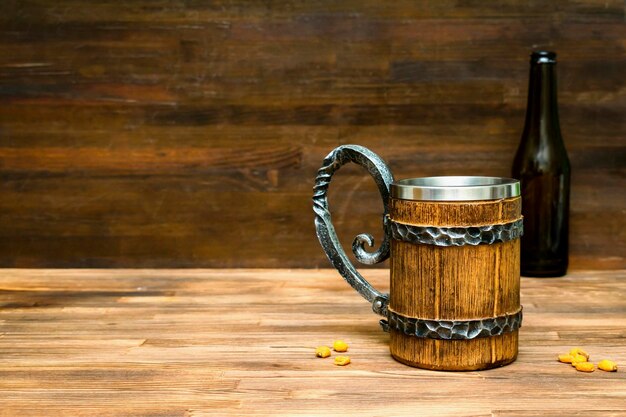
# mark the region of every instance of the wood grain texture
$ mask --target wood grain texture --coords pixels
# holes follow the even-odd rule
[[[454,227],[481,226],[508,223],[519,220],[522,215],[520,197],[507,199],[465,202],[431,201],[415,201],[392,198],[389,204],[389,211],[393,220],[400,223],[419,226]]]
[[[474,320],[516,313],[520,307],[520,240],[515,240],[488,245],[443,247],[432,245],[415,244],[393,239],[391,243],[390,300],[389,309],[405,316],[433,320]],[[404,363],[429,369],[448,370],[476,370],[505,365],[516,359],[518,350],[518,331],[495,337],[466,340],[437,340],[407,336],[392,329],[390,341],[392,355]],[[488,201],[433,202],[392,199],[389,209],[390,218],[401,223],[428,226],[457,227],[477,226],[506,223],[517,220],[521,217],[521,197]]]
[[[0,8],[0,267],[240,267],[320,267],[328,264],[314,237],[311,190],[316,172],[324,156],[338,144],[355,143],[370,147],[388,162],[397,178],[438,175],[507,175],[523,126],[530,50],[540,48],[556,50],[559,55],[559,92],[562,132],[572,160],[571,268],[626,268],[625,175],[626,146],[624,2],[591,0],[540,2],[504,1],[308,1],[304,2],[144,0],[86,2],[82,0],[2,0]],[[339,234],[348,248],[355,234],[380,231],[380,207],[375,186],[358,169],[344,168],[331,187],[331,205]]]
[[[389,336],[381,331],[370,306],[331,270],[30,270],[4,270],[0,278],[0,415],[5,416],[200,416],[352,416],[356,411],[363,416],[432,416],[625,416],[626,408],[626,271],[575,272],[562,279],[522,279],[525,322],[519,333],[519,358],[511,365],[491,370],[456,373],[428,371],[405,366],[393,360],[389,353]],[[607,357],[617,361],[619,372],[584,374],[556,361],[556,355],[576,345],[588,350],[594,362]],[[352,363],[346,367],[333,366],[332,359],[314,358],[314,348],[340,338],[347,340]],[[382,291],[390,280],[387,270],[370,270],[365,275]]]

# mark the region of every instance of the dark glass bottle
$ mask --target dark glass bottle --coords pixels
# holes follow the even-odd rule
[[[569,202],[570,188],[570,164],[561,134],[557,106],[556,61],[556,53],[543,51],[531,53],[528,98],[525,124],[519,147],[513,163],[512,176],[521,181],[522,211],[524,218],[524,234],[521,240],[521,274],[525,276],[544,277],[553,277],[565,275],[568,263]]]

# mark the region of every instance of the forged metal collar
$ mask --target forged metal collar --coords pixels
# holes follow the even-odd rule
[[[447,340],[469,340],[478,338],[496,336],[515,331],[521,327],[523,318],[522,307],[516,312],[495,317],[471,320],[435,320],[423,319],[405,316],[390,309],[388,311],[388,320],[381,320],[380,324],[384,331],[388,332],[394,330],[409,336],[434,339]]]
[[[445,227],[417,226],[404,224],[391,220],[391,232],[394,239],[417,244],[427,244],[446,247],[449,246],[456,246],[490,244],[501,242],[505,242],[517,239],[523,235],[523,221],[521,218],[514,221],[502,224],[497,224],[481,226],[459,227]]]

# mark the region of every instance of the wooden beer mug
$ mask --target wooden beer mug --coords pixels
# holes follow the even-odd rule
[[[408,179],[396,181],[382,159],[364,147],[346,144],[333,150],[325,159],[317,175],[313,198],[317,236],[330,261],[349,284],[371,303],[374,312],[384,317],[380,325],[390,333],[390,352],[395,359],[407,365],[436,370],[481,370],[505,365],[514,361],[518,351],[518,331],[522,321],[522,309],[520,305],[520,237],[523,231],[519,180],[490,177],[436,177]],[[390,294],[379,293],[361,276],[344,252],[333,227],[327,201],[327,190],[334,172],[349,161],[365,167],[374,178],[384,202],[383,226],[385,239],[375,252],[366,252],[365,243],[371,247],[374,243],[371,235],[361,234],[355,238],[352,249],[356,259],[365,264],[375,264],[390,258]]]

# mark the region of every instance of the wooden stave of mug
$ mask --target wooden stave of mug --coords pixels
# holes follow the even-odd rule
[[[520,309],[520,239],[490,244],[455,246],[446,247],[405,242],[393,239],[391,243],[390,272],[391,289],[389,309],[407,317],[436,320],[476,320],[510,314]],[[396,360],[411,366],[435,370],[464,371],[488,369],[509,364],[516,359],[518,351],[518,330],[495,336],[464,340],[446,340],[415,337],[390,329],[390,352]],[[508,223],[521,218],[521,197],[475,201],[419,201],[390,198],[389,213],[391,221],[418,226],[453,227],[481,226]]]

